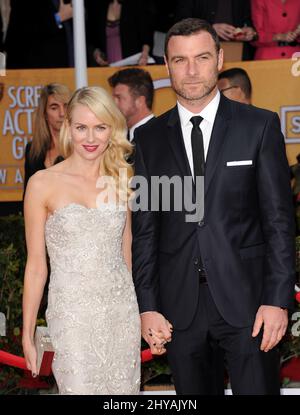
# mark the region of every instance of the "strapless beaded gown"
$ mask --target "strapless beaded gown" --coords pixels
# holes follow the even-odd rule
[[[140,389],[140,351],[141,337],[139,312],[132,277],[127,268],[122,253],[122,236],[126,218],[126,211],[119,210],[115,205],[104,205],[99,208],[87,208],[75,202],[55,211],[47,220],[45,230],[46,243],[50,259],[51,271],[46,319],[55,353],[52,369],[59,389],[59,394],[138,394]]]

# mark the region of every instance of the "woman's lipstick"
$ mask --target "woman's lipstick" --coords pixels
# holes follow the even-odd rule
[[[98,146],[99,145],[83,145],[83,147],[84,147],[86,151],[91,152],[93,152],[97,150]]]

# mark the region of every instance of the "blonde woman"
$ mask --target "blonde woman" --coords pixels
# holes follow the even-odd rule
[[[54,166],[36,173],[29,181],[25,199],[25,221],[28,255],[25,273],[23,305],[23,349],[28,368],[36,375],[36,352],[33,341],[38,308],[47,275],[45,244],[50,258],[51,272],[46,317],[51,339],[55,352],[53,371],[61,394],[139,394],[140,370],[140,322],[137,302],[131,275],[131,235],[130,216],[124,203],[124,196],[129,194],[127,180],[119,180],[121,171],[126,172],[129,179],[132,175],[132,169],[125,159],[131,153],[132,147],[126,138],[126,121],[107,92],[98,87],[86,87],[75,92],[69,103],[61,133],[61,150],[65,160]],[[113,201],[101,196],[107,190],[98,188],[103,178],[110,178],[117,193]]]
[[[25,168],[24,195],[27,186],[28,180],[35,172],[49,167],[61,160],[59,149],[59,136],[65,114],[67,104],[71,95],[70,91],[66,85],[56,83],[52,83],[43,87],[37,109],[36,108],[32,143],[27,143],[25,154]]]

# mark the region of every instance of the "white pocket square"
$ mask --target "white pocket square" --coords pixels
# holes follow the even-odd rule
[[[230,161],[225,164],[228,166],[242,166],[251,165],[253,164],[252,160],[244,160],[240,161]]]

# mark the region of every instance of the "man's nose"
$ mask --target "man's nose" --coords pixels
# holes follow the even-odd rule
[[[187,71],[189,75],[195,75],[197,73],[197,69],[196,64],[194,60],[190,60],[189,62],[188,60],[187,67]]]

